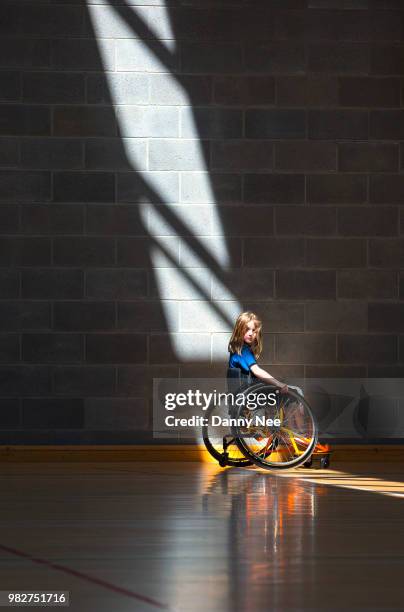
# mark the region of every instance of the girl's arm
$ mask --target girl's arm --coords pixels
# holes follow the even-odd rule
[[[261,368],[256,364],[255,364],[250,367],[251,372],[258,378],[270,384],[280,388],[284,392],[288,391],[287,385],[279,381],[268,373],[267,371]]]

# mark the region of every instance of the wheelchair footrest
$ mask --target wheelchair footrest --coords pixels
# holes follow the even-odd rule
[[[331,453],[331,449],[330,445],[326,444],[318,443],[317,444],[313,452],[314,455],[318,455],[329,454]]]

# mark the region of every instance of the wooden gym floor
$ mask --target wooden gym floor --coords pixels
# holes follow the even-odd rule
[[[274,474],[254,468],[221,469],[212,463],[183,462],[128,462],[124,463],[0,463],[1,500],[0,511],[0,590],[70,591],[71,604],[69,609],[75,612],[115,612],[171,610],[198,612],[314,610],[404,610],[404,463],[371,464],[332,464],[330,470],[304,469]]]

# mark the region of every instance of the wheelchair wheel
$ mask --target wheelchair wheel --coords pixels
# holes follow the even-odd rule
[[[209,424],[203,426],[202,431],[202,435],[205,446],[209,452],[218,462],[222,467],[227,466],[240,467],[252,465],[253,462],[245,456],[243,452],[237,444],[234,436],[230,428],[222,425],[213,425],[212,417],[215,415],[224,418],[229,418],[228,407],[222,404],[212,404],[207,410],[205,416]]]
[[[299,394],[291,390],[286,394],[282,394],[273,387],[264,383],[258,383],[241,392],[247,396],[274,393],[276,398],[276,404],[271,397],[265,405],[253,409],[249,408],[246,400],[244,406],[238,410],[237,424],[231,428],[237,444],[244,455],[257,465],[269,469],[289,469],[308,462],[316,446],[318,433],[316,423],[307,401]],[[253,421],[247,423],[246,418]]]

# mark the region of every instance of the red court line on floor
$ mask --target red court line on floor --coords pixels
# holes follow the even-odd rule
[[[87,574],[75,570],[63,565],[53,563],[45,559],[36,557],[17,549],[0,544],[0,549],[20,557],[31,560],[32,562],[46,566],[53,569],[78,577],[125,596],[130,597],[149,604],[164,610],[169,610],[170,607],[158,601],[130,590],[115,585],[111,583]]]

